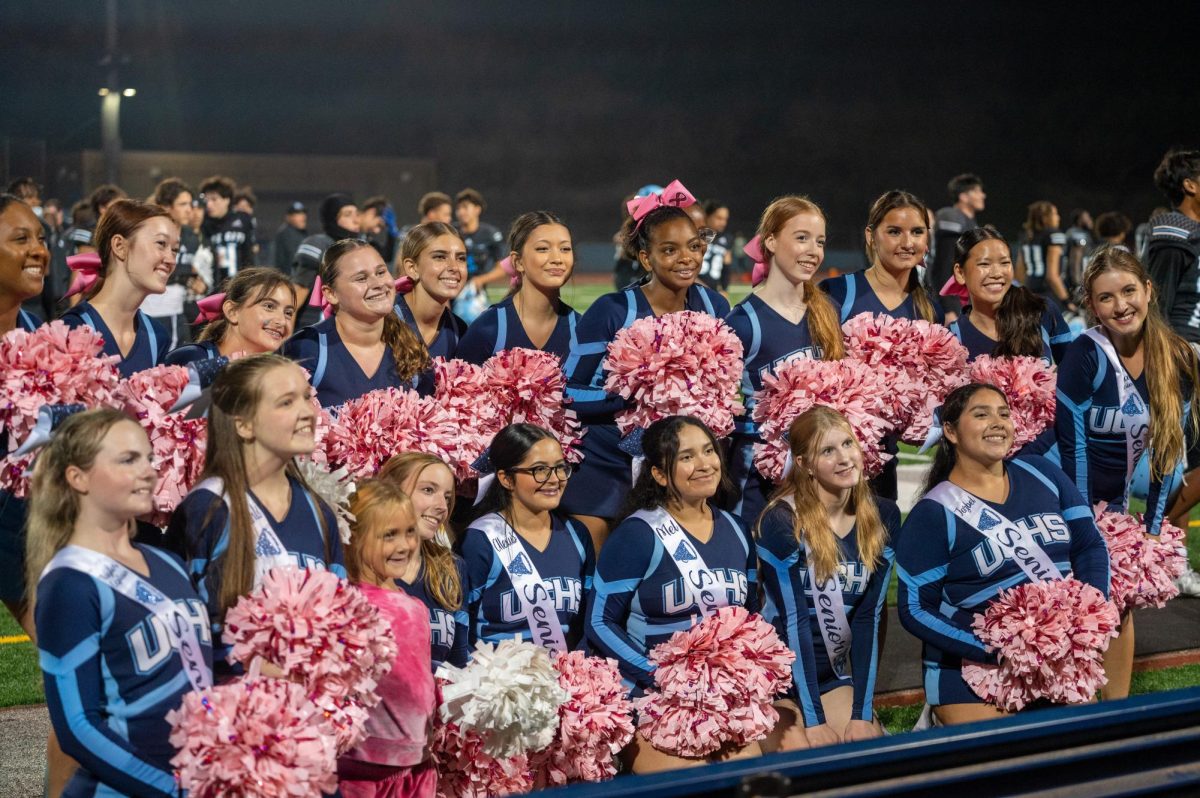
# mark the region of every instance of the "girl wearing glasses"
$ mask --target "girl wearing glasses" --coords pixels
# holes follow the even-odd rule
[[[487,454],[495,475],[464,538],[462,552],[466,565],[466,588],[471,644],[478,640],[495,642],[515,636],[561,653],[582,645],[584,596],[590,588],[596,557],[587,529],[555,512],[574,467],[565,460],[559,442],[548,430],[520,422],[503,428],[494,438]]]

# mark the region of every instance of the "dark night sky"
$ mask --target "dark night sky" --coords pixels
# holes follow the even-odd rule
[[[908,187],[935,207],[945,204],[944,184],[952,174],[969,170],[983,175],[990,198],[984,219],[1014,233],[1030,200],[1051,199],[1065,212],[1081,203],[1096,212],[1117,207],[1139,220],[1160,202],[1150,176],[1166,146],[1200,143],[1194,35],[1179,41],[1165,5],[1108,12],[1099,6],[1044,3],[760,3],[570,2],[476,3],[121,0],[121,46],[131,59],[121,78],[139,94],[122,106],[122,134],[126,148],[435,157],[444,191],[472,184],[488,195],[495,224],[536,206],[559,210],[580,238],[604,238],[616,227],[619,197],[642,184],[680,177],[698,195],[723,197],[734,209],[733,228],[751,230],[764,203],[781,192],[808,192],[827,209],[833,247],[856,247],[870,200],[887,188]],[[102,83],[104,3],[4,2],[0,8],[0,135],[43,138],[52,152],[99,147],[98,88]]]

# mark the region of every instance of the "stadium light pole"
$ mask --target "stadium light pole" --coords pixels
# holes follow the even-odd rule
[[[106,53],[99,65],[108,67],[106,85],[99,90],[101,101],[101,128],[102,150],[105,163],[106,183],[120,184],[121,144],[119,122],[122,95],[132,97],[136,91],[132,89],[121,90],[118,73],[117,32],[117,0],[107,0],[106,29]]]

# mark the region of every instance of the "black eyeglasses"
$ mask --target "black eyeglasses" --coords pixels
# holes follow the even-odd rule
[[[553,466],[542,465],[526,468],[516,468],[504,469],[510,473],[522,473],[529,474],[539,486],[548,482],[552,474],[560,480],[568,480],[575,470],[575,465],[564,462]]]

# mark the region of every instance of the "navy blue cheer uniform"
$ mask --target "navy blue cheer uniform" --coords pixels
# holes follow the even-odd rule
[[[318,323],[300,330],[284,343],[281,352],[307,370],[318,400],[323,408],[336,407],[372,391],[386,388],[417,389],[421,374],[404,383],[397,373],[395,360],[391,348],[385,345],[382,358],[373,374],[368,376],[340,339],[334,315]]]
[[[756,392],[762,388],[763,375],[775,373],[778,368],[797,359],[822,359],[822,349],[811,340],[807,313],[796,325],[782,316],[756,295],[751,294],[731,311],[725,320],[742,342],[744,351],[741,390],[746,412],[736,420],[728,458],[730,475],[735,487],[733,502],[727,509],[753,524],[766,505],[775,486],[759,473],[753,464],[754,444],[762,441],[758,433],[758,424],[752,420]]]
[[[467,323],[452,312],[448,305],[443,311],[439,321],[438,332],[432,342],[426,344],[430,358],[440,357],[448,359],[456,357],[457,349],[467,330]],[[400,296],[396,301],[395,312],[414,332],[418,340],[424,341],[422,333],[404,297]]]
[[[553,514],[550,538],[545,550],[539,551],[517,533],[521,545],[542,579],[553,602],[566,644],[570,650],[582,649],[585,598],[590,590],[595,569],[595,553],[591,537],[581,525]],[[471,647],[478,640],[495,643],[518,636],[524,641],[531,641],[532,637],[521,601],[492,544],[480,529],[469,527],[463,538],[462,553],[466,566],[466,584]]]
[[[648,657],[649,652],[677,631],[686,630],[698,622],[700,609],[685,586],[683,575],[652,528],[642,519],[630,517],[618,525],[611,533],[601,551],[588,605],[586,632],[591,654],[616,659],[624,682],[638,694],[653,685],[653,666]],[[759,609],[755,547],[739,518],[714,507],[712,535],[706,543],[689,534],[687,540],[706,564],[715,596],[725,599],[722,606],[742,606],[754,613]]]
[[[1056,306],[1048,302],[1047,307],[1041,318],[1040,328],[1043,345],[1042,358],[1049,366],[1061,362],[1074,335],[1060,313]],[[993,356],[999,342],[987,336],[972,324],[969,307],[957,320],[948,325],[949,329],[968,351],[968,362],[972,362],[982,356]]]
[[[207,606],[212,625],[214,639],[220,640],[224,617],[220,604],[222,559],[229,545],[228,510],[222,498],[206,489],[196,489],[186,496],[173,513],[166,537],[171,547],[185,551],[189,572],[198,593]],[[343,552],[335,514],[322,500],[307,491],[298,480],[289,476],[291,503],[284,519],[277,519],[259,503],[274,532],[297,567],[317,570],[328,569],[342,579],[346,578]],[[218,644],[216,655],[223,662],[231,647]],[[258,502],[251,491],[247,500]]]
[[[164,361],[168,365],[186,366],[191,363],[221,357],[217,342],[209,340],[180,346],[168,353]]]
[[[984,703],[961,678],[962,661],[995,664],[996,655],[987,652],[971,627],[976,614],[982,614],[1001,591],[1030,581],[1017,562],[1002,556],[991,540],[932,499],[924,498],[915,505],[905,520],[896,548],[896,564],[899,577],[898,608],[903,627],[923,642],[924,688],[928,704]],[[1005,463],[1010,488],[1004,503],[985,503],[1034,537],[1064,577],[1071,576],[1109,595],[1108,553],[1090,507],[1061,469],[1041,457],[1020,457]]]
[[[8,492],[0,490],[0,600],[8,602],[20,602],[24,596],[25,538],[26,500],[15,497]],[[16,329],[32,332],[43,323],[39,318],[23,309],[18,309]],[[0,451],[7,452],[6,433],[0,433]]]
[[[102,336],[104,343],[102,355],[116,355],[122,359],[115,365],[123,378],[164,363],[171,341],[170,335],[163,326],[140,310],[136,312],[135,326],[136,332],[134,343],[127,354],[121,352],[112,333],[97,310],[86,301],[80,303],[63,314],[61,319],[69,328],[90,327]]]
[[[183,696],[192,689],[178,650],[171,645],[165,625],[145,607],[86,573],[61,566],[48,573],[37,586],[36,618],[37,644],[51,720],[62,749],[80,765],[63,793],[64,798],[84,798],[125,795],[171,797],[178,795],[170,760],[175,753],[165,715],[180,706]],[[211,667],[212,649],[208,616],[181,563],[168,553],[136,543],[149,568],[148,581],[194,621],[205,660]]]
[[[616,413],[627,406],[626,399],[603,390],[608,372],[603,368],[608,346],[619,332],[639,319],[655,315],[640,285],[605,295],[597,299],[583,315],[578,324],[578,339],[564,365],[568,381],[567,394],[577,415],[587,431],[582,442],[583,459],[578,471],[568,483],[561,506],[568,514],[612,518],[616,517],[632,484],[631,457],[618,448],[621,438],[615,420]],[[687,291],[685,309],[705,313],[722,319],[729,314],[729,303],[717,293],[702,285],[694,284]]]
[[[1089,504],[1100,502],[1121,505],[1127,501],[1127,487],[1131,476],[1127,472],[1126,430],[1119,397],[1118,379],[1108,358],[1089,335],[1081,335],[1070,345],[1058,372],[1055,426],[1062,467]],[[1150,479],[1145,516],[1147,533],[1158,535],[1165,515],[1169,498],[1182,477],[1182,462],[1164,479]],[[1149,394],[1144,371],[1132,382],[1143,402],[1149,408]],[[1186,426],[1191,410],[1191,388],[1181,384],[1181,393],[1186,397],[1181,425]],[[1148,441],[1145,456],[1151,456]]]
[[[790,696],[801,708],[805,728],[826,723],[820,696],[838,687],[853,686],[852,720],[874,721],[873,702],[879,659],[879,625],[895,560],[894,548],[901,521],[896,503],[880,499],[878,507],[887,540],[881,559],[870,572],[858,555],[857,523],[839,543],[839,570],[835,575],[842,587],[842,599],[852,635],[850,657],[851,673],[840,678],[834,670],[823,640],[805,551],[794,535],[794,513],[789,505],[780,501],[765,514],[760,523],[757,546],[764,597],[763,615],[797,656],[792,666],[793,684]]]
[[[431,654],[432,668],[435,672],[444,661],[459,668],[466,666],[469,654],[469,620],[465,605],[467,584],[465,565],[459,555],[453,555],[463,593],[464,604],[456,609],[447,609],[435,600],[426,583],[427,576],[424,562],[414,582],[410,584],[401,579],[396,580],[396,584],[409,595],[423,602],[428,610],[431,629]]]
[[[514,296],[509,296],[489,308],[470,325],[458,346],[455,357],[480,365],[492,356],[506,349],[514,348],[539,349],[528,336],[514,307]],[[541,350],[557,355],[561,361],[566,359],[575,340],[576,327],[581,315],[560,301],[557,312],[558,318],[553,332]]]

